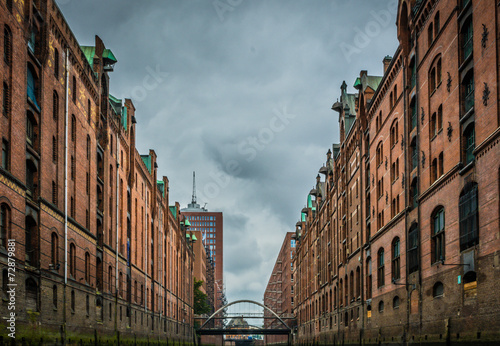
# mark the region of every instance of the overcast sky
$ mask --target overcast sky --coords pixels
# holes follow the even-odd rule
[[[119,60],[110,76],[110,92],[118,98],[132,98],[136,108],[138,150],[145,155],[151,147],[158,154],[159,176],[166,175],[170,182],[170,205],[177,201],[184,207],[192,200],[192,172],[196,170],[198,203],[212,211],[222,211],[224,215],[224,272],[228,302],[245,298],[261,301],[286,232],[294,230],[310,189],[331,145],[339,141],[338,116],[330,107],[340,97],[340,86],[345,79],[350,91],[361,69],[373,75],[382,75],[382,57],[394,54],[397,47],[396,25],[397,0],[319,0],[315,1],[211,0],[204,1],[58,0],[59,6],[81,45],[94,45],[94,35],[99,35]]]

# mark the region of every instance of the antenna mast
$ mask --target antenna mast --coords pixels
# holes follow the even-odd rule
[[[195,175],[195,171],[193,171],[193,189],[192,200],[192,204],[196,204],[196,190]]]

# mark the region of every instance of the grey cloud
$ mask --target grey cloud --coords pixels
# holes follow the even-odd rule
[[[224,212],[224,254],[228,300],[247,298],[261,301],[269,277],[286,232],[293,229],[319,168],[325,160],[325,153],[339,137],[337,114],[329,108],[340,95],[340,85],[344,79],[353,93],[352,85],[360,70],[365,69],[371,74],[382,74],[382,57],[394,54],[397,44],[394,16],[358,53],[350,55],[349,62],[341,49],[342,44],[354,44],[357,27],[364,30],[366,23],[375,20],[372,12],[387,9],[390,1],[338,0],[297,1],[243,1],[230,12],[224,13],[222,22],[211,1],[59,0],[60,8],[81,44],[93,44],[96,33],[117,56],[118,62],[111,76],[111,93],[119,98],[132,97],[137,109],[137,145],[140,152],[147,152],[151,147],[158,154],[159,174],[169,176],[171,202],[178,201],[184,206],[191,201],[192,170],[196,170],[199,204],[208,203],[209,210]],[[238,148],[248,138],[266,132],[276,112],[285,110],[295,116],[281,131],[273,132],[273,139],[249,161],[249,155]],[[137,99],[137,89],[143,85],[150,69],[169,73],[141,99]],[[220,173],[224,173],[228,184],[220,184],[216,196],[209,198],[204,190]],[[241,170],[237,173],[226,168],[227,163],[237,161]]]

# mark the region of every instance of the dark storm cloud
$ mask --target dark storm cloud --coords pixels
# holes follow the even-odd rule
[[[94,35],[98,34],[117,57],[118,62],[111,76],[111,93],[120,98],[132,98],[137,110],[137,146],[141,153],[153,148],[158,155],[159,174],[169,176],[172,203],[177,200],[184,206],[190,201],[192,192],[192,171],[196,170],[198,202],[210,210],[224,212],[224,268],[228,300],[247,298],[260,301],[286,232],[293,229],[327,151],[339,136],[337,114],[329,108],[340,95],[340,85],[345,79],[351,92],[353,83],[361,69],[376,75],[382,74],[382,57],[393,54],[397,46],[395,0],[249,1],[233,1],[229,11],[214,8],[214,1],[203,1],[59,0],[59,6],[80,43],[90,45],[94,43]]]

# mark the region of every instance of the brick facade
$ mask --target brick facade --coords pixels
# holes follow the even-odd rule
[[[169,208],[169,179],[157,176],[156,154],[153,150],[141,156],[136,148],[136,119],[140,120],[130,99],[119,100],[109,94],[110,75],[116,60],[97,35],[94,47],[80,47],[54,0],[34,0],[30,1],[0,1],[0,22],[2,32],[0,50],[3,58],[0,70],[2,110],[0,117],[0,136],[2,140],[2,165],[0,169],[0,202],[2,210],[2,245],[0,249],[0,270],[2,274],[2,289],[5,299],[7,286],[7,254],[4,239],[15,239],[17,332],[20,336],[38,324],[51,338],[78,335],[130,338],[157,337],[181,340],[192,340],[192,291],[193,252],[182,231],[179,204]],[[8,306],[6,298],[0,307],[3,316],[7,316]],[[67,180],[67,199],[64,193]],[[67,156],[65,149],[67,132]]]
[[[292,259],[295,254],[295,232],[287,232],[284,239],[282,246],[277,258],[263,297],[264,305],[281,317],[289,318],[293,318],[294,296],[294,292],[293,263]],[[276,319],[272,315],[269,311],[265,310],[263,315],[267,318],[264,321],[264,328],[269,329],[274,329],[283,328],[282,324]],[[282,343],[287,342],[289,336],[267,335],[265,337],[266,344]],[[290,319],[284,319],[285,323],[290,327],[294,327],[294,321]]]
[[[298,325],[297,341],[305,343],[316,341],[327,344],[340,343],[388,344],[393,343],[433,343],[494,344],[500,337],[500,306],[495,288],[499,286],[500,254],[500,183],[500,113],[498,107],[499,50],[498,23],[500,10],[495,1],[475,0],[429,0],[415,1],[399,0],[397,21],[399,45],[393,57],[384,57],[384,76],[372,76],[363,70],[355,80],[352,94],[345,83],[341,86],[341,98],[331,108],[339,114],[340,140],[327,154],[327,162],[319,171],[316,188],[311,191],[296,230],[298,244],[295,258],[296,314]]]

